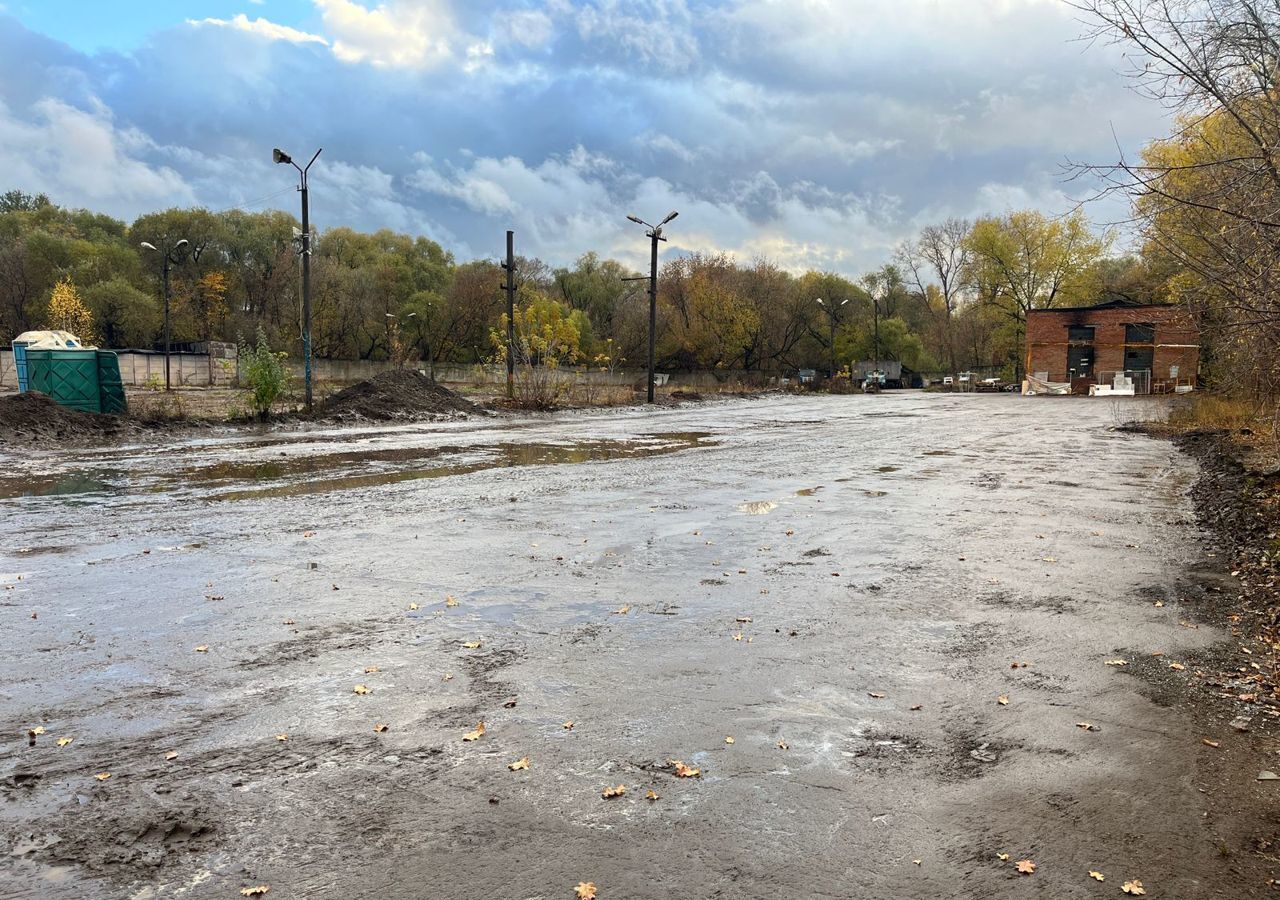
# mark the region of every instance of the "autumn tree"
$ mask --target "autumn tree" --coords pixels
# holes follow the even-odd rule
[[[1093,234],[1082,212],[1078,210],[1063,218],[1050,218],[1039,212],[1027,210],[1010,213],[1001,217],[986,217],[975,222],[967,242],[971,258],[969,277],[979,300],[999,310],[1012,332],[1015,347],[1020,346],[1025,330],[1026,313],[1031,310],[1090,303],[1096,296],[1096,263],[1103,255],[1108,241]],[[1012,356],[1015,376],[1021,372],[1021,354],[1015,350]]]
[[[1101,194],[1119,193],[1129,197],[1146,240],[1144,256],[1171,270],[1166,282],[1168,297],[1191,303],[1207,330],[1219,382],[1272,398],[1280,394],[1280,365],[1273,350],[1280,336],[1280,168],[1276,152],[1280,136],[1280,5],[1274,0],[1077,0],[1073,5],[1083,14],[1093,39],[1120,45],[1132,66],[1129,75],[1135,90],[1173,111],[1176,121],[1170,137],[1147,146],[1140,158],[1075,165],[1075,175],[1099,180]]]
[[[58,282],[51,293],[46,319],[48,329],[69,332],[79,338],[82,344],[92,344],[95,339],[93,315],[81,299],[75,285],[69,276]]]

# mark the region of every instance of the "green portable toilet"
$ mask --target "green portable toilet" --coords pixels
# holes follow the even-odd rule
[[[127,402],[117,354],[112,351],[97,350],[100,406],[103,413],[122,415],[127,412]]]
[[[122,413],[127,409],[116,353],[91,349],[35,349],[27,347],[28,389],[46,394],[62,406],[86,412],[101,413]]]

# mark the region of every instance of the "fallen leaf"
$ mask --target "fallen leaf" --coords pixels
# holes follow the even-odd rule
[[[1125,666],[1129,664],[1127,660],[1119,659],[1110,660],[1105,663],[1105,665],[1114,667]]]
[[[574,888],[577,900],[597,900],[597,890],[596,885],[592,882],[584,882],[579,884]]]
[[[1001,852],[996,854],[997,858],[1002,861],[1006,861],[1010,859],[1010,854]]]
[[[447,595],[444,602],[446,607],[455,607],[459,605],[459,601],[451,595]]]
[[[1145,895],[1146,891],[1141,881],[1136,879],[1126,882],[1122,886],[1123,893],[1134,895]]]
[[[47,729],[43,726],[35,726],[28,731],[29,736],[34,737],[45,734]]]
[[[742,641],[743,637],[742,633],[738,633],[733,636],[733,641]]]
[[[630,605],[624,605],[619,608],[612,613],[615,615],[627,615],[631,609]]]
[[[1019,661],[1015,661],[1011,663],[1011,669],[1027,668],[1031,663]]]
[[[517,699],[513,698],[503,703],[504,708],[508,708],[509,709],[517,707]]]
[[[1076,722],[1076,726],[1086,731],[1097,731],[1101,729],[1097,726],[1088,722]]]
[[[731,745],[735,743],[735,739],[731,736],[725,736],[725,744]]]
[[[463,738],[464,741],[475,741],[485,734],[486,730],[484,721],[480,721],[474,730],[465,734]]]
[[[573,720],[568,720],[563,723],[563,728],[566,730],[573,730],[575,724]]]
[[[1163,601],[1156,600],[1153,605],[1158,608],[1162,608],[1164,605]]]
[[[918,859],[913,859],[912,861],[915,865],[919,866],[922,865],[922,860]]]
[[[611,799],[625,795],[626,791],[625,785],[620,784],[615,787],[607,787],[603,790],[601,795],[603,799]]]
[[[448,673],[443,676],[442,681],[447,682],[453,680],[454,676],[450,673]]]
[[[646,800],[651,802],[656,801],[660,799],[658,794],[653,790],[651,789],[646,792]]]
[[[195,648],[195,652],[200,653],[205,653],[209,649],[207,645],[201,645],[196,647]]]
[[[875,699],[883,699],[887,696],[883,693],[875,692],[868,692],[868,697]]]
[[[1105,881],[1105,877],[1103,873],[1092,870],[1088,872],[1088,876],[1099,882]]]
[[[287,619],[283,621],[284,625],[288,626],[295,625],[296,621],[292,619]]]
[[[170,751],[165,754],[165,759],[169,761],[178,758],[178,753],[175,751]]]
[[[910,707],[908,711],[921,711],[924,705],[918,704]]]
[[[371,693],[371,689],[363,684],[357,684],[353,689],[354,693],[361,695],[366,695]]]
[[[1177,662],[1169,662],[1169,668],[1178,671],[1185,671],[1185,665]]]
[[[383,733],[388,732],[389,726],[384,723],[379,722],[374,724],[374,729],[375,733]]]
[[[999,705],[1007,706],[1010,703],[1008,695],[1001,695],[996,699]]]
[[[107,772],[100,772],[93,777],[100,781],[104,781],[112,777],[111,773]]]
[[[789,746],[787,742],[781,739],[777,744],[777,748],[781,750],[788,750]]]
[[[788,536],[790,536],[794,535],[794,530],[788,530],[784,533]]]
[[[508,769],[512,771],[528,770],[530,766],[529,758],[526,756],[508,765]]]
[[[369,674],[375,673],[379,672],[379,666],[374,665],[364,667],[364,673]]]
[[[472,641],[464,642],[462,646],[466,649],[479,649],[482,645],[482,641],[476,640],[478,641]]]
[[[1205,738],[1206,739],[1202,739],[1202,743],[1207,746],[1214,748],[1220,747],[1220,742]]]
[[[315,536],[316,532],[314,531],[305,531],[303,535],[304,538],[310,538]]]
[[[1033,874],[1036,870],[1036,863],[1028,859],[1017,861],[1016,866],[1017,872],[1028,875]]]
[[[270,890],[270,885],[258,885],[256,886],[244,887],[240,889],[240,894],[244,896],[257,896],[267,894]],[[311,536],[309,534],[305,536]]]
[[[420,609],[420,605],[415,602],[411,602],[408,607],[410,611],[415,611]]]
[[[673,760],[672,762],[676,776],[682,778],[699,777],[701,773],[699,769],[693,768],[686,765],[682,762]]]
[[[275,739],[279,742],[285,742],[289,740],[289,735],[286,733],[280,733],[275,735]]]
[[[753,622],[752,617],[748,616],[740,616],[735,619],[739,623],[747,624]]]
[[[1056,563],[1057,559],[1053,557],[1041,557],[1042,561],[1049,563]]]
[[[69,736],[58,738],[56,743],[59,748],[64,747],[72,743],[74,739]]]

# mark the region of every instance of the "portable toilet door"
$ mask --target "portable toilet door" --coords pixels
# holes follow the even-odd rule
[[[29,383],[27,356],[27,341],[15,341],[11,344],[19,391],[21,393],[27,392]]]

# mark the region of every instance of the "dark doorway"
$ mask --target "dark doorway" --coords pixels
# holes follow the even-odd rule
[[[1094,347],[1073,345],[1068,347],[1068,356],[1067,363],[1069,380],[1093,376],[1094,356]]]

